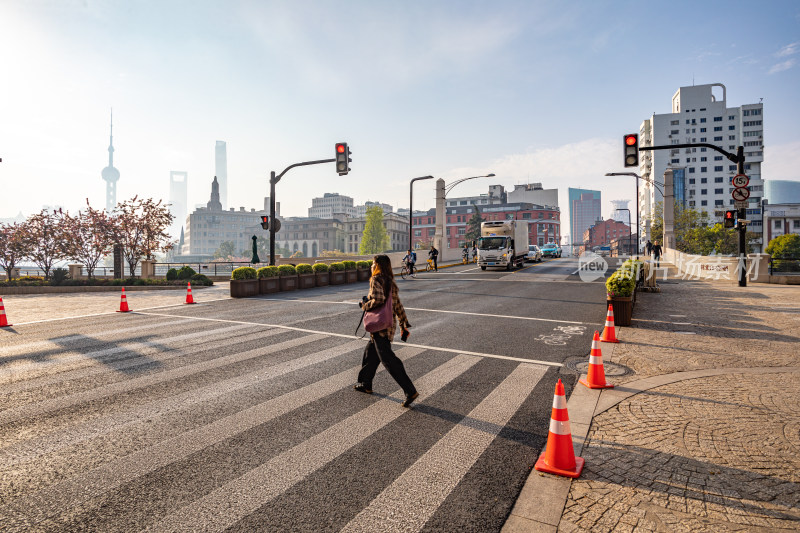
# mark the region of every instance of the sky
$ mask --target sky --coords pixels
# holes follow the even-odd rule
[[[800,180],[800,1],[779,1],[474,1],[294,0],[290,1],[122,0],[0,0],[0,219],[37,212],[45,205],[58,205],[72,212],[86,206],[105,207],[105,184],[100,175],[108,160],[110,110],[114,117],[114,165],[120,172],[117,201],[138,195],[169,200],[169,171],[188,171],[189,210],[209,200],[217,139],[227,142],[229,207],[262,208],[270,173],[302,161],[334,158],[334,143],[347,141],[352,154],[351,173],[339,177],[331,164],[294,168],[276,186],[283,216],[305,216],[313,198],[332,191],[353,197],[357,205],[369,200],[407,208],[410,179],[428,174],[447,181],[494,172],[496,177],[471,180],[457,186],[449,196],[486,194],[491,183],[512,186],[535,181],[559,190],[561,211],[567,219],[567,187],[601,190],[603,216],[612,216],[610,200],[635,198],[634,177],[604,177],[606,172],[622,172],[622,135],[634,132],[654,113],[669,113],[672,96],[681,85],[725,83],[728,108],[764,101],[765,146],[762,178]],[[414,209],[435,208],[433,179],[415,184]]]

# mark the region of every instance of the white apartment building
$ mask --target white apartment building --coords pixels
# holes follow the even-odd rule
[[[544,189],[541,183],[528,183],[530,184],[515,185],[514,190],[507,192],[507,202],[511,203],[522,202],[543,206],[558,207],[558,189]]]
[[[308,217],[313,218],[333,218],[334,214],[345,214],[349,216],[353,216],[353,198],[337,193],[325,193],[322,197],[312,198],[312,207],[308,209]]]
[[[679,88],[672,98],[672,113],[654,114],[643,122],[640,128],[640,146],[658,146],[693,143],[707,143],[717,146],[734,155],[740,145],[745,148],[745,172],[750,178],[749,187],[751,194],[747,211],[751,231],[761,234],[762,224],[761,203],[764,187],[761,171],[764,150],[763,133],[763,103],[751,104],[727,108],[725,85],[718,83]],[[713,218],[721,219],[725,210],[734,208],[731,180],[736,174],[736,164],[717,151],[703,146],[668,150],[640,151],[640,163],[639,174],[642,178],[638,200],[643,224],[640,244],[650,238],[651,217],[656,203],[663,201],[664,172],[669,168],[673,170],[675,199],[686,207],[706,212]]]

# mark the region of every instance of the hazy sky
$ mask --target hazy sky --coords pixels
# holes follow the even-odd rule
[[[452,190],[451,197],[487,192],[488,185],[539,182],[560,190],[562,212],[567,212],[566,189],[570,186],[602,190],[604,216],[610,216],[610,199],[634,199],[634,178],[605,178],[605,172],[622,171],[622,134],[636,131],[652,113],[669,113],[672,94],[682,85],[725,83],[729,107],[764,101],[765,179],[800,179],[800,3],[796,1],[454,1],[142,1],[0,0],[0,218],[35,212],[46,204],[77,210],[87,197],[95,207],[104,207],[105,182],[99,176],[108,159],[109,109],[114,109],[115,166],[119,169],[118,200],[140,195],[167,199],[171,169],[189,172],[189,206],[207,202],[214,173],[214,142],[227,141],[229,206],[262,208],[270,172],[300,161],[332,158],[334,142],[347,140],[353,153],[352,173],[339,177],[331,164],[294,169],[277,185],[283,214],[305,216],[312,198],[328,191],[351,195],[358,204],[370,199],[407,207],[409,179],[427,174],[450,180],[494,171],[496,178],[469,181]],[[433,208],[433,181],[417,184],[414,207]]]

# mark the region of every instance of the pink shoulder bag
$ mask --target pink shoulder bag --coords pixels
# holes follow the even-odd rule
[[[373,333],[387,329],[391,327],[393,322],[393,305],[391,291],[391,287],[385,302],[379,309],[367,311],[365,312],[363,321],[365,330],[370,333]]]

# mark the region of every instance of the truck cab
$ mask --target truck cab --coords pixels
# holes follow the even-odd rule
[[[483,271],[488,267],[499,267],[509,270],[513,267],[522,266],[527,256],[528,246],[528,229],[525,222],[519,224],[513,220],[497,221],[483,222],[481,226],[481,237],[477,239],[478,264]]]

